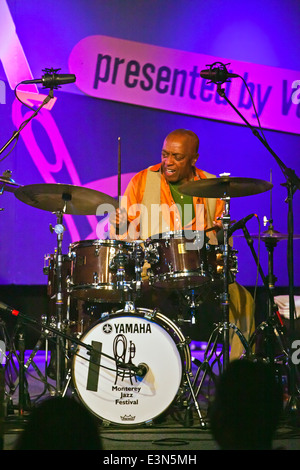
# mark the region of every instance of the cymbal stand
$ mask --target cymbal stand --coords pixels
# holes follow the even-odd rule
[[[233,324],[229,322],[229,305],[230,301],[229,288],[229,239],[228,235],[230,224],[230,197],[224,195],[222,199],[224,200],[225,204],[223,215],[221,216],[224,232],[223,257],[223,263],[224,267],[223,272],[223,291],[220,297],[223,316],[222,320],[215,328],[209,339],[204,355],[204,360],[202,364],[200,363],[195,375],[193,384],[195,391],[195,395],[197,398],[204,383],[204,379],[209,372],[212,377],[214,377],[214,375],[209,361],[216,352],[219,339],[221,336],[223,345],[221,354],[217,356],[219,361],[221,356],[223,356],[223,371],[225,371],[229,363],[230,348],[229,339],[229,332],[231,328],[238,336],[244,347],[247,355],[249,352],[249,346],[242,332]],[[204,372],[199,385],[196,385],[202,370]]]
[[[221,304],[223,308],[223,335],[224,333],[223,342],[224,351],[223,356],[223,368],[225,371],[229,363],[229,322],[229,288],[228,290],[229,282],[228,278],[229,268],[229,243],[228,232],[230,225],[230,197],[224,195],[223,199],[225,203],[225,209],[223,214],[221,218],[223,223],[224,233],[223,260],[224,264],[223,283],[223,292],[221,295]]]
[[[288,359],[288,352],[284,345],[285,342],[283,328],[276,304],[275,305],[273,290],[274,292],[274,282],[275,278],[273,272],[273,256],[274,248],[277,244],[277,240],[267,240],[265,241],[268,251],[268,276],[266,277],[263,272],[256,253],[253,247],[253,241],[245,224],[243,228],[244,235],[259,271],[262,280],[268,294],[268,316],[267,321],[263,322],[257,328],[250,338],[249,343],[250,351],[254,345],[259,331],[263,331],[266,332],[267,342],[267,360],[273,364],[275,359],[274,350],[271,343],[271,337],[275,337],[280,347],[282,354]]]
[[[55,232],[57,236],[56,263],[54,259],[54,269],[56,269],[56,280],[57,284],[56,289],[56,324],[57,330],[61,331],[63,319],[63,304],[62,281],[62,261],[63,257],[62,252],[62,246],[63,234],[65,230],[63,223],[63,211],[57,211],[56,214],[56,225],[53,227],[50,225],[51,232]],[[57,335],[56,340],[56,392],[58,396],[62,394],[63,377],[63,373],[64,365],[62,361],[63,354],[64,348],[63,339],[61,335]]]

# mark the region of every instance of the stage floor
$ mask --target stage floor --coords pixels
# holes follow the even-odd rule
[[[99,433],[105,455],[111,451],[111,456],[130,455],[138,454],[143,451],[144,458],[153,453],[167,455],[178,453],[185,455],[187,460],[200,450],[219,450],[213,438],[209,428],[209,422],[206,418],[212,392],[211,383],[202,387],[197,402],[199,406],[198,413],[194,406],[189,415],[172,406],[162,415],[149,424],[133,425],[124,426],[112,423],[105,423],[99,422]],[[26,412],[21,416],[18,411],[19,395],[19,387],[17,386],[12,398],[14,409],[13,413],[5,417],[3,425],[3,450],[14,450],[18,439],[30,417],[30,411]],[[284,419],[278,428],[274,442],[274,449],[293,450],[300,450],[300,425],[293,426]],[[26,378],[31,407],[50,397],[51,387],[56,383],[47,377],[47,382],[51,385],[48,389],[39,379],[36,369],[31,364],[26,374]],[[33,360],[41,373],[45,364],[46,356],[44,351],[38,351]],[[203,344],[200,349],[192,350],[193,366],[194,368],[203,362]],[[32,352],[26,350],[25,363]],[[212,366],[216,374],[218,373],[218,364]],[[201,416],[204,420],[199,422]],[[83,432],[80,428],[77,432]]]

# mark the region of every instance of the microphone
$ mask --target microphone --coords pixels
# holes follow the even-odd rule
[[[231,227],[230,227],[228,231],[228,235],[229,237],[237,230],[244,227],[247,222],[252,218],[255,216],[257,217],[257,214],[253,213],[245,217],[236,223]]]
[[[18,310],[14,309],[11,307],[2,302],[0,302],[0,310],[2,310],[15,316],[18,316],[20,312]]]
[[[146,375],[149,370],[149,366],[148,365],[144,363],[140,363],[136,368],[135,373],[138,377],[142,377],[142,378]]]
[[[230,64],[225,65],[220,62],[216,62],[208,66],[211,68],[204,70],[200,71],[200,76],[205,79],[210,80],[214,83],[222,83],[226,82],[228,78],[235,78],[240,76],[237,74],[228,72],[225,66]]]
[[[56,72],[61,69],[46,69],[42,71],[47,73],[45,73],[40,79],[35,79],[22,81],[21,84],[39,84],[39,83],[43,84],[44,89],[45,88],[52,88],[50,89],[56,88],[56,89],[62,85],[66,84],[73,83],[76,81],[76,76],[73,74],[57,74]]]
[[[118,365],[121,369],[132,371],[136,376],[141,377],[143,378],[147,373],[149,371],[149,367],[147,364],[143,363],[139,363],[137,366],[131,363],[129,363],[119,362]]]

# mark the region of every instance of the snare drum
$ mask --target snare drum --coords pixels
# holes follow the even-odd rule
[[[204,242],[204,232],[182,231],[175,232],[168,232],[152,237],[145,242],[145,258],[149,263],[151,267],[149,271],[149,283],[154,287],[174,289],[182,289],[199,287],[209,281],[209,275],[206,263],[206,256]]]
[[[108,302],[117,303],[123,301],[124,292],[128,291],[132,288],[135,277],[134,243],[108,239],[106,240],[88,240],[72,243],[69,248],[69,256],[71,260],[71,275],[69,285],[71,296],[86,301]]]
[[[149,422],[167,410],[178,394],[181,386],[183,386],[184,372],[189,372],[191,368],[191,359],[189,347],[183,335],[173,322],[158,312],[142,308],[129,315],[125,310],[103,315],[101,320],[88,331],[84,335],[81,339],[82,344],[93,346],[93,352],[88,352],[86,346],[80,345],[74,357],[72,371],[74,384],[79,397],[89,410],[99,418],[108,422],[126,425],[134,425]],[[133,366],[142,367],[145,372],[141,375],[137,375]]]

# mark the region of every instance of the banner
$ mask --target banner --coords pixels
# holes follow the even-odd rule
[[[244,124],[241,118],[231,106],[217,92],[217,86],[200,77],[200,71],[206,69],[208,65],[218,62],[225,64],[228,71],[240,75],[221,85],[227,97],[252,126],[258,125],[248,88],[251,92],[262,128],[298,134],[300,133],[300,72],[244,62],[177,50],[99,35],[83,38],[73,49],[69,58],[70,73],[76,74],[76,85],[84,93],[93,97],[205,118],[240,124]],[[247,87],[242,79],[247,83]]]

